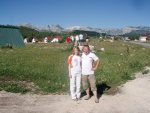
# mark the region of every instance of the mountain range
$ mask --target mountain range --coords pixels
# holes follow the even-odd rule
[[[132,34],[150,34],[150,27],[142,26],[134,27],[130,26],[123,28],[104,28],[106,29],[100,28],[94,28],[83,26],[72,26],[64,28],[59,25],[49,25],[41,27],[41,26],[34,25],[30,23],[26,23],[24,24],[20,24],[16,26],[22,26],[34,29],[38,31],[45,32],[59,32],[57,33],[66,32],[71,32],[75,30],[91,31],[97,32],[100,33],[105,33],[111,35],[117,35]]]

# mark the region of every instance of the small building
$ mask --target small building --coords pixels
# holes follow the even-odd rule
[[[24,43],[27,44],[29,39],[30,38],[24,38]]]
[[[61,36],[60,36],[55,36],[51,42],[58,42],[63,39],[62,38]]]
[[[25,44],[23,40],[23,38],[18,27],[12,26],[8,26],[0,25],[0,46],[12,45],[13,46],[25,46]]]
[[[50,37],[45,37],[42,41],[42,42],[47,43],[52,41],[54,39]]]
[[[38,42],[38,39],[37,38],[33,38],[32,41],[32,43],[34,43]]]
[[[145,42],[146,40],[150,35],[146,34],[141,34],[139,40],[140,41]]]
[[[126,41],[130,41],[129,37],[123,37],[123,40]]]

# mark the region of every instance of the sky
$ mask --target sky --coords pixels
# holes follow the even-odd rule
[[[86,26],[94,28],[123,28],[129,26],[135,26],[133,27],[142,26],[146,26],[150,27],[150,0],[0,0],[0,24],[3,25],[17,25],[25,23],[30,23],[41,27],[49,25],[59,25],[63,27],[78,26]]]

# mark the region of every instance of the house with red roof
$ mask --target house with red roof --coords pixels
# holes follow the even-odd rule
[[[150,35],[148,34],[141,34],[139,40],[140,41],[146,41],[147,39]]]
[[[52,41],[54,39],[50,37],[45,37],[42,41],[42,42],[47,43]]]
[[[32,41],[32,43],[38,42],[38,38],[33,38]]]
[[[61,36],[60,36],[55,36],[51,42],[58,42],[63,39],[62,38]]]

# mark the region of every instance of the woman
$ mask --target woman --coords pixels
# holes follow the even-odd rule
[[[75,101],[80,100],[81,92],[80,93],[81,79],[81,60],[80,51],[79,47],[75,46],[73,49],[73,54],[69,56],[68,61],[68,68],[70,80],[70,86],[71,98]]]

